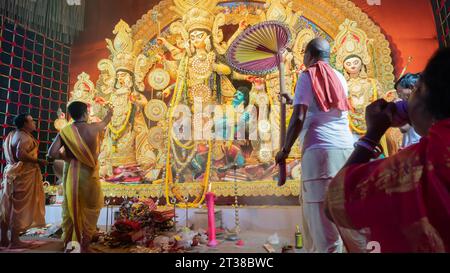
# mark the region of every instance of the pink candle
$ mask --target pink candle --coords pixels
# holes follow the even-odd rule
[[[214,203],[215,197],[214,193],[213,193],[209,191],[209,192],[206,193],[206,199],[208,211],[208,246],[212,247],[217,246],[218,242],[216,240],[216,233],[215,220]]]

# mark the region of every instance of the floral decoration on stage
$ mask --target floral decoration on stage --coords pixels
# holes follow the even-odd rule
[[[115,247],[139,243],[141,245],[149,245],[157,235],[158,233],[166,231],[172,228],[174,224],[173,220],[175,215],[173,208],[166,210],[158,210],[157,206],[152,199],[145,199],[131,198],[133,199],[124,201],[119,210],[119,215],[114,224],[110,233],[104,238],[106,246]]]

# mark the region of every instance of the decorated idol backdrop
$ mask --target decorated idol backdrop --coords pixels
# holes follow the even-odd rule
[[[114,114],[103,139],[99,160],[104,192],[111,196],[127,196],[134,195],[164,198],[169,204],[173,202],[196,206],[203,202],[205,193],[209,187],[219,196],[295,196],[299,195],[300,163],[300,142],[296,144],[288,161],[288,184],[277,188],[278,169],[274,162],[274,157],[279,148],[280,108],[278,70],[265,76],[247,75],[236,72],[227,62],[226,53],[233,40],[250,25],[274,20],[284,23],[291,31],[291,41],[285,60],[285,78],[287,90],[293,94],[298,75],[305,68],[302,62],[306,44],[316,37],[322,37],[332,44],[332,65],[343,73],[348,81],[352,111],[350,115],[351,129],[356,138],[365,133],[364,114],[365,106],[379,98],[393,99],[394,70],[390,45],[380,28],[350,1],[342,0],[293,1],[285,0],[257,1],[218,1],[164,0],[135,22],[119,21],[111,30],[111,36],[106,39],[105,46],[111,55],[98,61],[99,77],[93,78],[82,72],[73,86],[70,101],[81,100],[89,104],[92,121],[101,119],[105,113],[105,104],[113,105]],[[394,153],[400,139],[399,132],[391,131],[383,140],[389,151]],[[288,108],[288,119],[292,110]]]

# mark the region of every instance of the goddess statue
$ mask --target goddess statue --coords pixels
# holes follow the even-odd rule
[[[228,76],[232,76],[232,69],[221,60],[229,45],[246,26],[244,20],[240,23],[238,29],[227,42],[223,42],[223,34],[220,28],[225,22],[225,14],[217,12],[217,0],[209,0],[194,4],[188,1],[176,0],[171,8],[180,15],[182,21],[176,21],[170,25],[170,34],[178,37],[176,46],[163,37],[157,37],[158,42],[170,52],[170,58],[177,62],[177,66],[166,65],[171,75],[176,75],[176,83],[163,90],[164,97],[172,97],[172,103],[169,112],[181,103],[193,107],[195,99],[200,100],[203,107],[210,105],[222,105],[231,104],[236,91]],[[203,141],[188,140],[183,143],[176,135],[171,133],[169,128],[169,138],[170,147],[168,152],[173,154],[167,158],[175,159],[173,166],[178,174],[185,172],[194,172],[193,178],[198,176],[198,170],[190,164],[196,153],[201,152],[208,158],[212,148]],[[204,120],[203,116],[193,116],[193,130],[203,129]],[[203,151],[206,146],[208,151]],[[173,117],[169,116],[169,121]]]
[[[88,106],[89,118],[89,122],[96,122],[100,121],[99,116],[103,112],[103,108],[100,104],[96,103],[95,98],[97,91],[93,83],[90,79],[90,77],[87,73],[83,72],[77,76],[78,81],[74,84],[74,88],[71,94],[71,96],[69,100],[68,105],[74,101],[80,101],[86,103]]]
[[[361,137],[366,133],[365,112],[366,107],[372,102],[383,97],[384,92],[382,86],[378,80],[370,77],[373,68],[371,63],[372,59],[369,53],[373,41],[369,39],[365,32],[357,27],[357,23],[346,19],[344,23],[339,27],[340,31],[336,38],[332,53],[336,55],[336,68],[344,72],[344,75],[348,82],[349,94],[348,94],[351,107],[349,114],[350,127],[355,138],[355,141]],[[382,144],[385,147],[385,138]]]
[[[383,96],[382,86],[376,79],[369,77],[371,66],[371,58],[369,51],[372,41],[367,37],[366,33],[357,27],[357,23],[346,19],[344,23],[339,27],[340,33],[337,35],[333,51],[336,55],[336,68],[344,72],[344,75],[348,82],[349,92],[349,101],[352,108],[349,114],[350,124],[353,133],[357,139],[366,133],[365,116],[365,109],[367,105]]]
[[[151,65],[155,62],[154,58],[139,54],[142,50],[142,44],[139,40],[133,42],[130,26],[120,19],[113,32],[116,36],[114,41],[106,39],[111,55],[109,59],[102,59],[98,64],[101,74],[97,83],[99,95],[107,99],[114,109],[112,120],[108,126],[99,157],[100,167],[100,175],[104,177],[110,177],[114,175],[120,175],[128,167],[132,166],[136,172],[134,177],[135,181],[144,178],[145,170],[149,170],[156,160],[154,149],[148,142],[148,129],[143,110],[148,101],[143,94],[144,88],[143,80]],[[137,174],[137,170],[142,170],[144,173]]]
[[[213,0],[209,0],[201,5],[194,6],[186,5],[178,5],[171,8],[182,16],[182,21],[173,22],[170,26],[171,35],[181,35],[182,41],[177,42],[177,46],[173,45],[163,37],[158,37],[158,41],[167,49],[170,51],[172,58],[178,61],[177,82],[178,86],[176,85],[170,87],[163,92],[166,97],[174,93],[172,89],[187,88],[188,92],[187,102],[192,105],[195,98],[201,99],[202,103],[210,104],[216,102],[220,104],[225,103],[231,103],[234,95],[235,89],[227,76],[232,74],[232,70],[229,66],[218,60],[220,55],[225,54],[228,46],[241,31],[245,29],[246,25],[244,21],[241,22],[238,29],[227,43],[223,42],[223,34],[220,28],[224,23],[224,14],[221,13],[214,15],[215,6],[217,1]]]
[[[374,70],[371,56],[369,53],[373,41],[368,38],[365,32],[357,27],[357,23],[346,19],[344,23],[339,27],[340,33],[337,35],[333,51],[336,57],[336,69],[343,71],[348,82],[349,92],[349,101],[352,109],[349,113],[350,126],[355,137],[355,141],[365,134],[367,129],[365,121],[365,110],[368,105],[374,101],[381,98],[392,100],[389,95],[385,91],[379,81],[371,76]],[[397,149],[393,143],[397,142],[396,138],[398,138],[391,128],[381,140],[381,144],[384,150],[384,156],[395,153]]]

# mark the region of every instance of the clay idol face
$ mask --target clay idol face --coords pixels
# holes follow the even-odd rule
[[[117,73],[117,79],[119,87],[126,87],[130,88],[132,86],[132,82],[131,75],[128,73],[124,71],[120,71],[118,72]]]
[[[208,34],[204,31],[198,30],[193,30],[195,31],[191,32],[190,37],[191,45],[192,43],[195,47],[196,48],[201,48],[205,47],[205,39],[207,35]]]
[[[358,74],[361,72],[362,66],[362,62],[360,58],[356,57],[354,57],[347,59],[344,63],[344,67],[348,74],[353,75]]]

